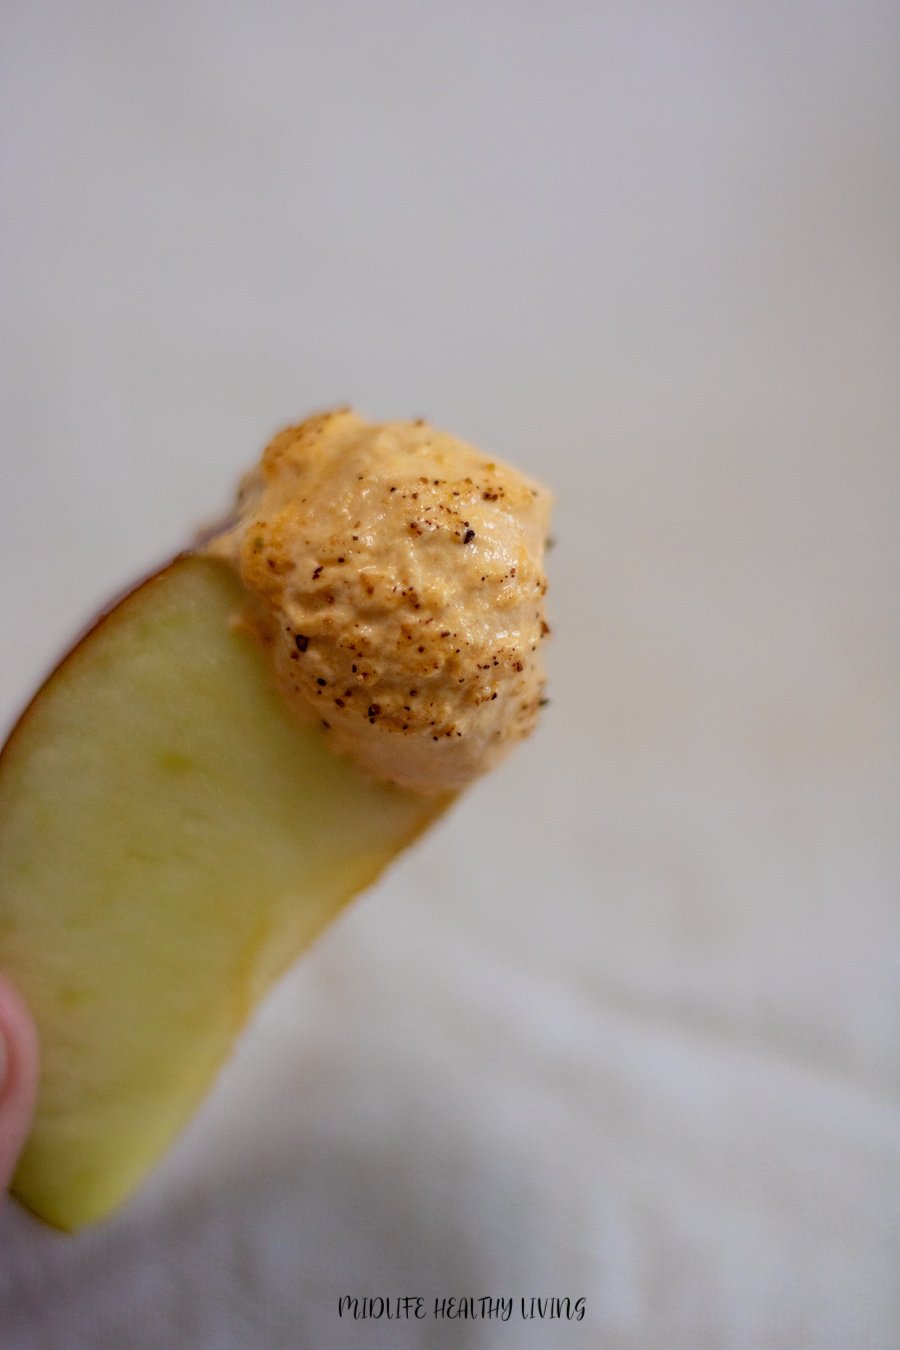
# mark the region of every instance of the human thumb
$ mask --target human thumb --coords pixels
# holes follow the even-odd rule
[[[20,995],[6,979],[0,976],[0,1198],[9,1185],[31,1125],[37,1091],[39,1060],[37,1032],[31,1017]]]

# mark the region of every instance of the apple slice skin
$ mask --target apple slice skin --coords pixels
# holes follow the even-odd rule
[[[271,685],[264,652],[231,621],[242,604],[239,584],[224,564],[184,554],[106,613],[56,669],[24,713],[0,755],[0,967],[17,985],[33,1012],[41,1041],[42,1075],[35,1125],[14,1180],[13,1192],[35,1215],[68,1232],[106,1216],[126,1199],[174,1139],[204,1096],[257,1001],[344,904],[445,809],[453,796],[421,797],[372,781],[326,747],[320,729],[297,725]]]

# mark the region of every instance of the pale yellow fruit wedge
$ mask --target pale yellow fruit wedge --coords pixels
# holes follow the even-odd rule
[[[99,1219],[121,1204],[164,1152],[203,1097],[258,999],[331,918],[447,805],[449,798],[426,798],[366,781],[352,764],[326,749],[319,729],[296,725],[271,687],[264,653],[230,622],[242,599],[231,573],[211,560],[185,555],[130,594],[87,635],[51,676],[20,721],[0,757],[0,967],[23,993],[37,1021],[44,1061],[36,1122],[16,1176],[13,1193],[38,1216],[67,1231]]]

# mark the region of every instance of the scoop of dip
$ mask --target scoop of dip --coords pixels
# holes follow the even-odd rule
[[[543,556],[551,503],[549,491],[519,472],[421,421],[372,424],[349,410],[318,415],[278,433],[240,487],[234,519],[206,545],[207,551],[228,561],[237,571],[248,595],[244,619],[268,648],[279,687],[300,718],[322,723],[336,752],[350,755],[367,773],[423,794],[459,789],[503,758],[535,725],[545,685],[539,645],[547,632]]]

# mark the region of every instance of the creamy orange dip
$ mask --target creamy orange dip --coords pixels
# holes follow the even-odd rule
[[[369,773],[423,794],[458,789],[495,764],[535,726],[544,686],[540,646],[546,632],[543,556],[551,503],[549,491],[502,463],[421,421],[372,424],[348,410],[311,418],[278,434],[241,485],[234,522],[205,547],[235,566],[248,594],[247,620],[269,649],[280,688],[302,718],[322,723],[336,752],[350,755]]]

